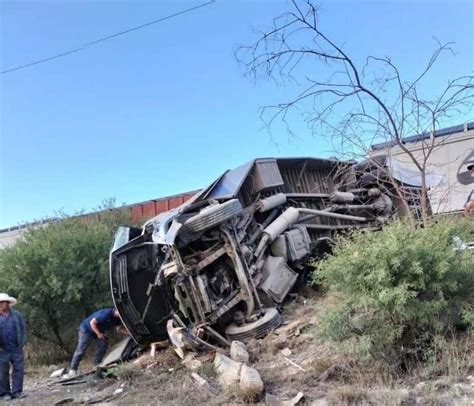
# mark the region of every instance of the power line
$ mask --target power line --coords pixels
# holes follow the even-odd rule
[[[209,5],[215,2],[217,0],[211,0],[204,3],[198,5],[155,20],[138,26],[133,27],[129,29],[104,37],[98,39],[84,44],[78,47],[61,53],[53,56],[48,57],[26,64],[17,66],[0,72],[0,74],[4,74],[8,73],[43,63],[84,50],[89,47],[93,46],[116,37],[127,34],[134,31],[147,27],[154,24],[168,20],[181,15]]]

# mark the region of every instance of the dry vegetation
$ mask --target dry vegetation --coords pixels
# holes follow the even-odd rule
[[[301,391],[305,396],[300,404],[341,405],[452,405],[470,405],[474,397],[474,380],[469,380],[468,375],[474,373],[474,339],[468,335],[449,343],[439,343],[447,347],[435,361],[417,366],[403,374],[394,374],[392,369],[380,362],[362,363],[343,355],[330,345],[320,342],[316,334],[323,310],[333,305],[332,300],[326,297],[301,297],[285,307],[283,326],[264,339],[250,342],[248,348],[251,354],[250,364],[258,369],[265,384],[265,391],[282,399],[290,399]],[[130,363],[120,366],[116,372],[118,379],[106,379],[99,381],[96,385],[86,384],[69,387],[53,386],[55,392],[42,386],[31,387],[33,381],[43,381],[48,372],[45,368],[37,369],[37,376],[27,375],[31,398],[17,404],[30,404],[49,405],[68,398],[81,405],[102,400],[120,405],[184,405],[265,403],[265,397],[255,398],[254,394],[242,393],[238,387],[224,389],[219,386],[216,373],[212,365],[213,354],[203,353],[197,357],[203,364],[195,371],[209,382],[211,391],[199,386],[191,376],[191,371],[184,367],[172,349],[168,348],[157,353],[153,367],[147,368],[150,362],[137,365]],[[112,395],[118,387],[124,391],[118,395]]]

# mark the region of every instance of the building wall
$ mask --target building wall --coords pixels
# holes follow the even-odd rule
[[[444,175],[445,183],[429,191],[430,201],[434,213],[444,213],[455,212],[463,209],[469,195],[474,188],[474,179],[467,170],[467,162],[474,162],[474,129],[472,129],[436,137],[435,142],[436,147],[428,160],[428,165],[427,172],[438,173]],[[375,150],[370,154],[373,156],[383,154],[390,155],[411,169],[416,170],[416,167],[407,154],[398,146],[394,146]],[[405,146],[420,160],[423,156],[423,143],[429,140],[405,143]]]
[[[154,199],[117,208],[117,209],[125,212],[129,220],[129,224],[139,224],[163,212],[170,210],[179,206],[197,193],[197,191],[191,192]],[[48,221],[25,224],[0,230],[0,249],[6,247],[13,245],[29,228],[44,226]],[[101,212],[95,212],[84,215],[85,218],[100,220]]]

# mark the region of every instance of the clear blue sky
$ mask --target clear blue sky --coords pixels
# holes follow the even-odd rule
[[[299,137],[288,142],[286,133],[278,126],[273,133],[276,143],[261,128],[258,111],[260,106],[284,100],[289,91],[269,83],[251,84],[235,61],[234,52],[238,45],[251,43],[255,38],[252,28],[267,28],[272,18],[287,9],[287,2],[274,0],[219,0],[213,5],[103,43],[79,53],[26,69],[0,76],[1,94],[0,134],[1,138],[0,228],[52,215],[59,208],[71,212],[96,207],[103,198],[116,197],[118,203],[132,203],[203,187],[223,171],[258,156],[328,155],[328,147],[311,137],[303,123],[293,123]],[[321,26],[361,62],[367,54],[390,55],[407,75],[420,68],[434,47],[433,35],[444,41],[454,41],[457,58],[444,62],[437,73],[439,81],[474,72],[474,4],[473,0],[443,1],[363,1],[321,1]],[[61,52],[98,38],[196,5],[200,1],[37,1],[1,1],[1,70]],[[437,78],[432,84],[434,90],[439,84]]]

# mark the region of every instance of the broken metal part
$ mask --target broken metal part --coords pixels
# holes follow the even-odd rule
[[[180,322],[177,322],[178,328],[174,325],[177,319],[178,321],[180,317],[176,315],[173,318],[168,320],[167,325],[167,329],[170,340],[177,354],[183,359],[184,357],[184,351],[187,349],[192,349],[199,350],[205,348],[215,351],[220,351],[220,349],[199,338],[199,333],[202,327],[196,326],[194,330],[187,327],[183,327]]]
[[[283,400],[269,393],[267,393],[265,398],[265,402],[267,406],[294,406],[298,404],[304,397],[304,396],[303,392],[297,392],[299,393],[292,398],[288,400]],[[328,402],[324,402],[325,405]]]
[[[138,346],[131,337],[126,337],[113,347],[107,354],[99,366],[102,368],[104,368],[110,365],[122,362],[128,360],[134,356],[135,356],[138,350]]]
[[[231,343],[224,337],[216,331],[209,326],[210,325],[205,325],[203,328],[207,333],[215,339],[222,345],[226,347],[229,347]]]
[[[259,284],[259,288],[268,295],[271,299],[277,303],[282,303],[284,299],[293,286],[296,281],[298,274],[291,269],[287,264],[285,258],[279,257],[268,256],[265,261],[262,270],[262,278]]]
[[[184,339],[184,335],[183,331],[186,329],[183,327],[174,327],[174,320],[170,319],[167,323],[167,329],[169,338],[171,342],[174,347],[175,351],[180,357],[180,358],[184,358],[184,349],[186,345]]]

